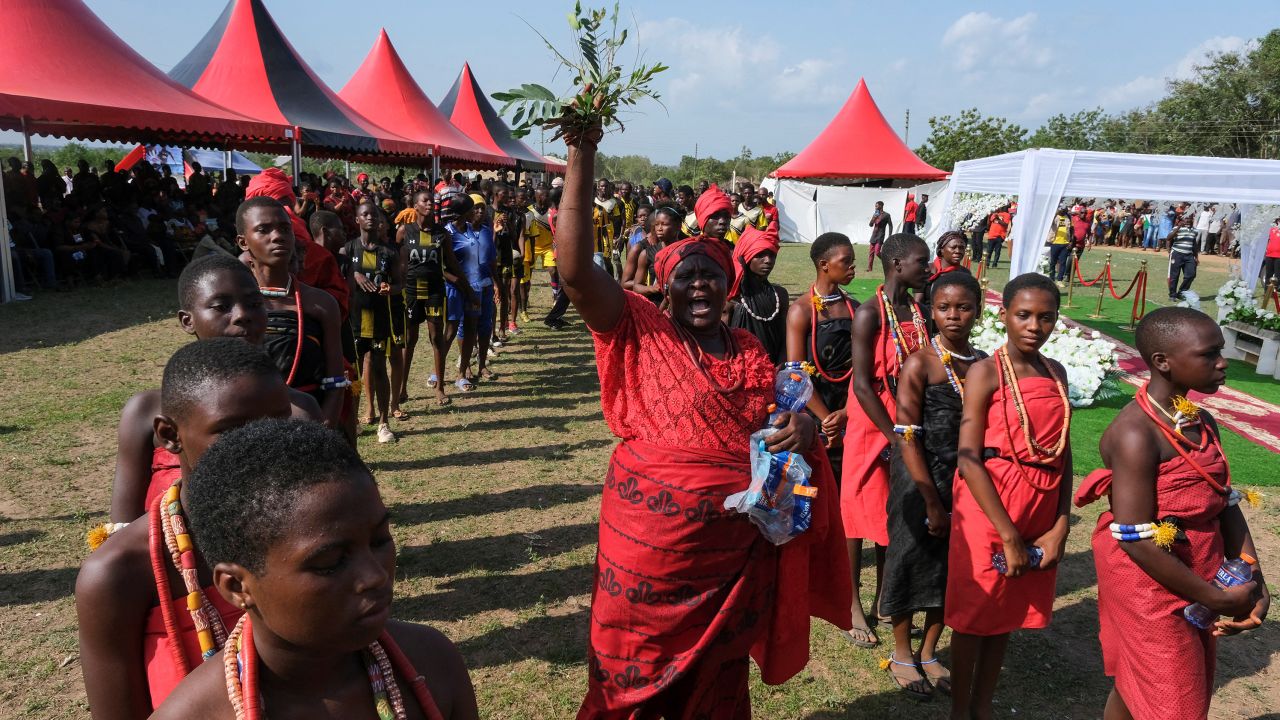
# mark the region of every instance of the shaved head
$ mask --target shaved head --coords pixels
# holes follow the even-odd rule
[[[1188,344],[1188,338],[1194,337],[1207,329],[1217,329],[1217,323],[1207,314],[1191,308],[1174,306],[1159,308],[1149,313],[1139,322],[1135,332],[1136,346],[1144,361],[1150,364],[1152,356],[1157,353],[1167,353],[1175,347]]]

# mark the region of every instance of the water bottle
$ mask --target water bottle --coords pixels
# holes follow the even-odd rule
[[[806,407],[813,394],[813,386],[807,372],[800,367],[800,363],[787,362],[777,373],[775,377],[775,407],[771,412],[766,426],[771,427],[776,419],[784,412],[800,412]]]
[[[1044,555],[1043,550],[1037,546],[1029,545],[1026,548],[1028,559],[1029,569],[1035,570],[1039,568]],[[1000,575],[1006,574],[1008,570],[1007,560],[1003,551],[998,551],[992,555],[992,565]]]
[[[1257,563],[1256,558],[1242,552],[1240,558],[1224,561],[1218,570],[1212,582],[1218,587],[1223,589],[1247,583],[1252,579],[1253,571],[1252,566]],[[1199,629],[1206,630],[1212,627],[1219,617],[1217,613],[1199,603],[1195,603],[1184,608],[1183,614],[1187,621]]]

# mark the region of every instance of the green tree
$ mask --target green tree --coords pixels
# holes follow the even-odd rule
[[[930,133],[921,147],[915,151],[923,159],[938,168],[950,171],[958,161],[1001,154],[1022,149],[1025,145],[1026,129],[1002,117],[994,116],[983,116],[975,107],[961,111],[956,117],[949,115],[931,117],[929,121]]]
[[[1059,114],[1050,118],[1027,139],[1027,146],[1038,148],[1049,148],[1071,150],[1091,150],[1100,149],[1102,130],[1107,117],[1101,107],[1096,109],[1079,111],[1070,115]]]

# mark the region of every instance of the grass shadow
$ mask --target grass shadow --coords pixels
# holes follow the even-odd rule
[[[459,648],[471,669],[508,665],[527,659],[540,659],[556,665],[584,665],[587,659],[589,610],[584,609],[567,615],[545,615],[534,617],[519,624],[495,630],[459,643]]]
[[[593,580],[593,565],[578,565],[568,568],[560,568],[524,574],[507,574],[460,578],[440,584],[442,591],[396,600],[396,618],[421,622],[454,621],[484,612],[502,609],[517,610],[555,603],[591,591]]]
[[[51,347],[77,343],[99,335],[162,319],[175,317],[177,303],[175,279],[133,279],[118,284],[79,288],[72,292],[60,293],[42,293],[29,302],[0,305],[0,326],[6,329],[0,336],[0,354],[31,348]]]
[[[75,579],[78,573],[78,567],[30,570],[8,573],[0,573],[0,606],[23,605],[57,600],[73,594]]]
[[[479,450],[470,452],[452,453],[446,456],[422,458],[407,460],[385,460],[372,463],[374,469],[380,472],[389,471],[476,467],[507,462],[535,459],[562,460],[569,458],[576,451],[589,450],[612,445],[613,440],[593,439],[570,444],[551,444],[531,447]]]
[[[402,437],[416,435],[424,435],[435,436],[448,433],[465,433],[499,431],[508,431],[518,429],[538,429],[549,432],[566,432],[570,423],[598,420],[603,420],[602,412],[598,409],[593,412],[565,415],[561,414],[532,418],[527,418],[514,422],[507,420],[485,420],[474,422],[462,422],[440,427],[402,429],[397,433]]]
[[[532,509],[541,510],[558,505],[577,503],[600,494],[600,486],[596,484],[546,484],[519,488],[498,492],[483,492],[444,501],[424,503],[403,503],[393,506],[394,521],[397,526],[406,526],[465,517],[472,517],[518,509]]]
[[[557,555],[596,543],[599,523],[591,522],[559,526],[528,532],[517,532],[501,535],[459,540],[446,540],[423,545],[412,545],[401,548],[397,567],[406,576],[446,577],[477,571],[504,573],[518,569],[535,558]]]
[[[8,533],[0,535],[0,547],[22,544],[31,541],[43,538],[47,533],[40,530],[27,530]]]

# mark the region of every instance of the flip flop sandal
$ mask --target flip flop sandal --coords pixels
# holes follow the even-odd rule
[[[450,405],[452,401],[447,395],[443,397],[439,397],[437,400],[438,405],[442,407]]]
[[[397,420],[401,420],[402,421],[410,417],[408,413],[402,410],[398,409],[391,413],[392,417]]]
[[[432,389],[438,388],[439,380],[435,374],[431,374],[427,381],[427,386]]]
[[[868,649],[872,649],[878,646],[879,642],[877,637],[873,629],[869,627],[854,627],[847,631],[842,631],[841,635],[846,640],[859,648]],[[873,639],[867,640],[859,637],[855,633],[863,634]]]
[[[373,415],[368,415],[363,418],[364,424],[369,425],[377,425],[378,423],[377,419]]]
[[[455,383],[455,387],[461,392],[467,393],[475,390],[475,384],[469,380],[460,377]]]
[[[919,668],[914,661],[910,663],[905,663],[895,660],[892,655],[880,662],[880,667],[887,671],[898,686],[907,696],[918,701],[926,701],[931,699],[933,694],[933,688],[925,675]],[[894,666],[910,667],[917,670],[922,677],[918,680],[910,680],[906,681],[893,672]],[[930,689],[926,691],[918,689],[921,684]]]
[[[937,691],[950,695],[951,691],[950,672],[941,666],[937,657],[927,661],[918,661],[920,668],[925,676]],[[930,675],[925,666],[936,664],[946,672],[946,675]]]

